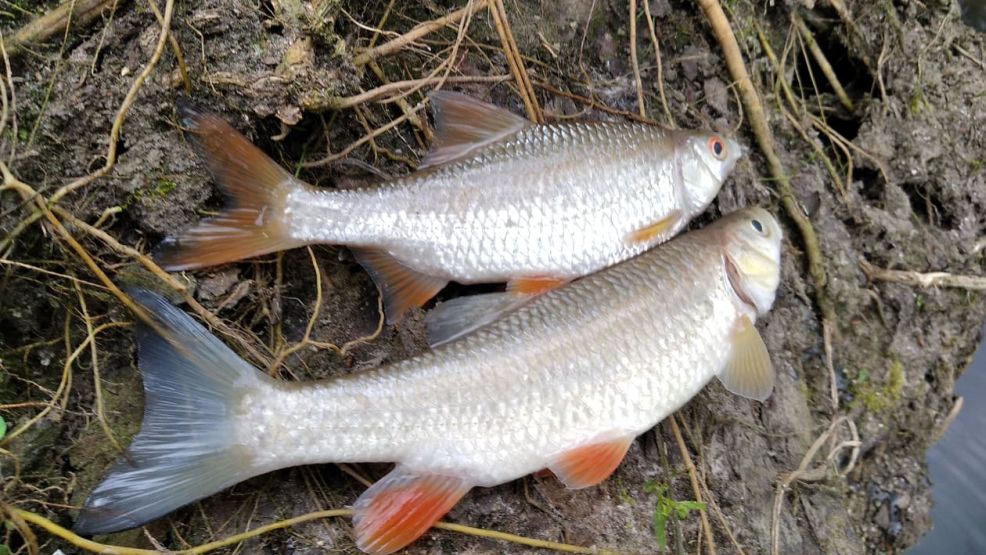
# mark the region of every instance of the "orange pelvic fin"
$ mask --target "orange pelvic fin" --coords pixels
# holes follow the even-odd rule
[[[178,109],[182,125],[187,129],[187,136],[200,152],[215,179],[226,195],[228,205],[219,216],[207,219],[175,238],[170,238],[160,245],[154,254],[155,260],[167,270],[174,271],[210,266],[295,247],[301,244],[292,239],[284,224],[283,214],[286,197],[293,189],[305,187],[220,117],[204,112],[185,102],[179,102]]]
[[[536,295],[544,293],[567,283],[570,279],[545,276],[543,277],[528,277],[516,278],[508,282],[507,287],[507,292],[524,295]]]
[[[569,489],[580,489],[595,485],[605,480],[612,474],[623,459],[633,439],[632,437],[622,437],[611,440],[586,444],[558,455],[548,467]]]
[[[362,550],[371,554],[388,554],[405,547],[423,534],[453,507],[472,487],[457,477],[413,473],[398,467],[363,493],[354,504],[355,515],[353,521],[357,545]]]
[[[680,211],[675,211],[668,216],[654,223],[633,232],[628,236],[627,241],[632,244],[649,243],[661,237],[667,239],[668,232],[679,222],[681,215]]]
[[[438,91],[428,95],[433,111],[436,129],[434,143],[418,169],[424,169],[455,161],[466,157],[476,150],[510,136],[533,124],[529,120],[498,107],[459,93],[447,91]]]
[[[387,322],[392,323],[398,320],[407,310],[421,306],[433,297],[448,283],[447,279],[422,273],[407,266],[392,256],[382,251],[371,249],[351,249],[357,260],[368,272],[383,296]]]

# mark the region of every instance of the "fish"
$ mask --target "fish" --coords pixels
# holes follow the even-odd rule
[[[569,488],[588,488],[605,480],[619,465],[635,437],[648,430],[696,395],[715,376],[733,393],[763,401],[771,394],[775,378],[772,362],[754,323],[771,309],[778,288],[782,230],[769,211],[753,208],[741,210],[620,264],[543,293],[472,334],[386,366],[312,382],[281,382],[252,367],[185,313],[152,292],[136,291],[131,295],[152,317],[153,325],[137,324],[136,337],[146,402],[143,424],[127,453],[91,493],[74,525],[81,534],[107,533],[136,526],[251,477],[289,466],[323,463],[393,462],[396,466],[353,502],[355,543],[370,554],[392,553],[419,538],[474,487],[492,487],[547,468]]]
[[[348,191],[313,187],[294,177],[219,117],[181,101],[178,105],[180,122],[226,196],[228,205],[223,212],[163,241],[153,256],[167,271],[191,270],[309,244],[347,245],[383,294],[387,321],[392,324],[408,309],[423,305],[452,280],[464,284],[508,282],[508,288],[520,295],[536,294],[631,257],[671,238],[710,204],[743,152],[740,143],[712,132],[668,129],[634,122],[578,122],[535,124],[509,111],[458,93],[440,91],[429,94],[435,122],[435,141],[416,172],[372,187]]]

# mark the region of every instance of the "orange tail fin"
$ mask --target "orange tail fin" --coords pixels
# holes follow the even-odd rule
[[[226,195],[227,206],[219,216],[207,219],[175,238],[170,238],[160,245],[153,256],[166,270],[175,271],[210,266],[298,246],[303,243],[292,239],[284,223],[284,209],[287,196],[291,191],[306,187],[218,116],[201,111],[189,103],[179,101],[178,111],[189,138],[200,152],[215,179]]]
[[[455,505],[471,487],[458,477],[411,473],[398,467],[362,494],[354,505],[355,513],[353,522],[358,547],[365,552],[375,555],[385,555],[405,547],[423,534]]]

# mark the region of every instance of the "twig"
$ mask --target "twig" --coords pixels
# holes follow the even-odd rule
[[[651,41],[655,50],[656,66],[656,80],[663,109],[667,120],[666,125],[672,128],[676,128],[676,123],[669,106],[665,92],[663,77],[663,68],[660,44],[656,36],[655,25],[650,12],[650,1],[643,2],[644,11],[647,21]]]
[[[83,26],[88,24],[100,16],[104,8],[111,4],[114,0],[71,0],[62,4],[43,15],[31,21],[16,32],[8,41],[6,47],[10,56],[16,56],[22,53],[28,45],[39,44],[68,29],[70,21],[74,19],[78,25]]]
[[[5,513],[13,518],[20,519],[43,529],[54,536],[61,538],[73,545],[91,552],[112,555],[160,555],[160,551],[103,544],[86,539],[68,530],[35,513],[11,506],[0,506]],[[328,518],[353,516],[354,511],[350,509],[333,509],[310,513],[289,519],[279,521],[219,540],[188,549],[173,551],[169,551],[170,555],[199,555],[232,545],[277,530],[287,528],[310,521]],[[500,532],[443,522],[439,522],[432,527],[468,535],[496,539],[536,548],[549,549],[561,552],[600,555],[619,555],[616,552],[534,539]]]
[[[381,45],[362,52],[353,58],[353,63],[358,66],[364,65],[371,61],[397,52],[421,38],[448,25],[457,23],[462,19],[473,14],[477,10],[486,6],[488,0],[470,0],[469,4],[465,7],[440,18],[420,24],[405,34]]]
[[[702,502],[702,491],[698,479],[698,473],[683,438],[675,416],[671,415],[669,419],[672,431],[679,449],[682,458],[688,471],[693,493],[697,502]],[[700,513],[701,522],[710,555],[716,555],[716,547],[713,539],[711,525],[708,518],[707,512],[703,510]]]
[[[502,43],[504,54],[514,76],[529,118],[536,123],[543,123],[544,119],[532,87],[530,79],[524,67],[523,61],[518,49],[503,5],[502,0],[494,0],[490,6],[490,11]]]
[[[851,112],[855,109],[853,102],[851,101],[827,58],[815,40],[812,33],[798,13],[795,10],[791,15],[792,20],[797,28],[802,38],[805,42],[810,52],[826,78],[832,87],[837,97],[844,107]]]
[[[634,78],[638,104],[639,112],[642,117],[646,117],[646,109],[644,100],[643,89],[637,53],[637,26],[636,22],[637,14],[637,7],[636,0],[629,0],[629,29],[630,55]]]
[[[986,277],[981,276],[959,275],[942,272],[921,273],[914,271],[891,270],[874,266],[867,261],[861,258],[859,262],[861,268],[870,280],[900,283],[907,285],[926,288],[935,287],[948,287],[982,291],[986,289]]]
[[[718,0],[696,0],[702,9],[719,41],[724,54],[727,66],[740,91],[754,134],[767,162],[785,210],[798,227],[804,243],[809,274],[812,278],[815,290],[815,300],[821,312],[823,320],[837,322],[834,309],[826,293],[827,278],[823,257],[815,230],[801,208],[793,192],[789,178],[774,148],[774,142],[759,95],[748,74],[734,34]]]
[[[827,473],[827,464],[845,448],[853,449],[850,461],[840,474],[844,475],[849,473],[855,465],[861,443],[854,422],[846,416],[840,416],[832,421],[828,429],[817,438],[806,452],[796,470],[786,475],[781,476],[777,486],[772,513],[771,540],[771,554],[779,555],[780,514],[785,494],[795,480],[807,481],[816,481],[824,479]],[[818,452],[834,433],[840,424],[845,422],[849,428],[853,440],[842,442],[830,450],[825,463],[813,469],[808,468]]]

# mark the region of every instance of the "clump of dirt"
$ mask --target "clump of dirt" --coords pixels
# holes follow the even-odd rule
[[[859,553],[903,550],[931,527],[924,453],[951,407],[953,383],[971,357],[986,311],[982,293],[870,280],[859,262],[905,271],[983,275],[986,220],[983,38],[964,26],[951,2],[728,2],[729,16],[759,90],[799,207],[816,231],[828,280],[821,286],[806,273],[806,240],[781,207],[764,160],[749,136],[718,41],[693,2],[645,0],[638,4],[636,51],[647,118],[665,124],[734,130],[751,150],[699,226],[742,205],[763,204],[781,217],[786,231],[781,288],[774,309],[760,327],[780,377],[773,396],[763,404],[736,398],[713,383],[677,415],[719,552],[771,552],[775,537],[779,553]],[[183,95],[218,113],[302,178],[321,187],[353,187],[412,170],[429,144],[423,96],[439,82],[524,113],[500,37],[485,9],[416,37],[367,63],[364,53],[464,5],[278,0],[256,4],[209,0],[175,6],[170,28],[184,63],[169,43],[129,107],[110,172],[60,199],[58,217],[105,276],[119,284],[142,284],[183,299],[135,255],[222,205],[221,196],[177,128],[174,100]],[[146,3],[108,6],[93,22],[15,54],[3,91],[10,113],[1,128],[4,164],[30,191],[6,179],[0,198],[3,276],[0,304],[0,415],[11,425],[0,456],[5,502],[66,525],[117,454],[111,436],[124,446],[138,429],[142,402],[128,313],[60,231],[35,215],[34,193],[49,199],[59,188],[104,166],[111,127],[132,84],[154,56],[162,26]],[[228,328],[219,336],[262,368],[302,337],[317,308],[310,338],[318,342],[283,359],[283,379],[318,379],[405,358],[426,348],[420,313],[380,331],[376,289],[344,248],[321,246],[173,277]],[[655,512],[695,498],[688,467],[672,429],[664,423],[636,442],[614,476],[600,487],[572,492],[552,478],[534,477],[471,494],[450,513],[448,520],[540,539],[643,553],[656,551]],[[573,1],[507,4],[506,13],[538,102],[549,119],[638,117],[627,5],[610,1]],[[376,480],[388,467],[325,465],[284,470],[250,480],[138,530],[98,539],[107,543],[178,550],[303,513],[350,504],[364,487],[353,475]],[[246,541],[253,551],[355,552],[348,521],[319,519]],[[407,551],[527,553],[529,547],[436,530]],[[680,552],[708,546],[698,516],[671,513],[666,523],[668,544]],[[51,5],[17,4],[15,18],[3,25],[5,36]],[[75,549],[47,532],[34,529],[45,552]],[[831,341],[826,344],[819,302],[835,307]],[[14,551],[25,541],[11,529],[3,541]],[[351,104],[353,97],[383,85],[391,88]],[[341,354],[323,346],[359,340]],[[475,290],[452,286],[443,298]],[[655,25],[652,43],[645,7]]]

